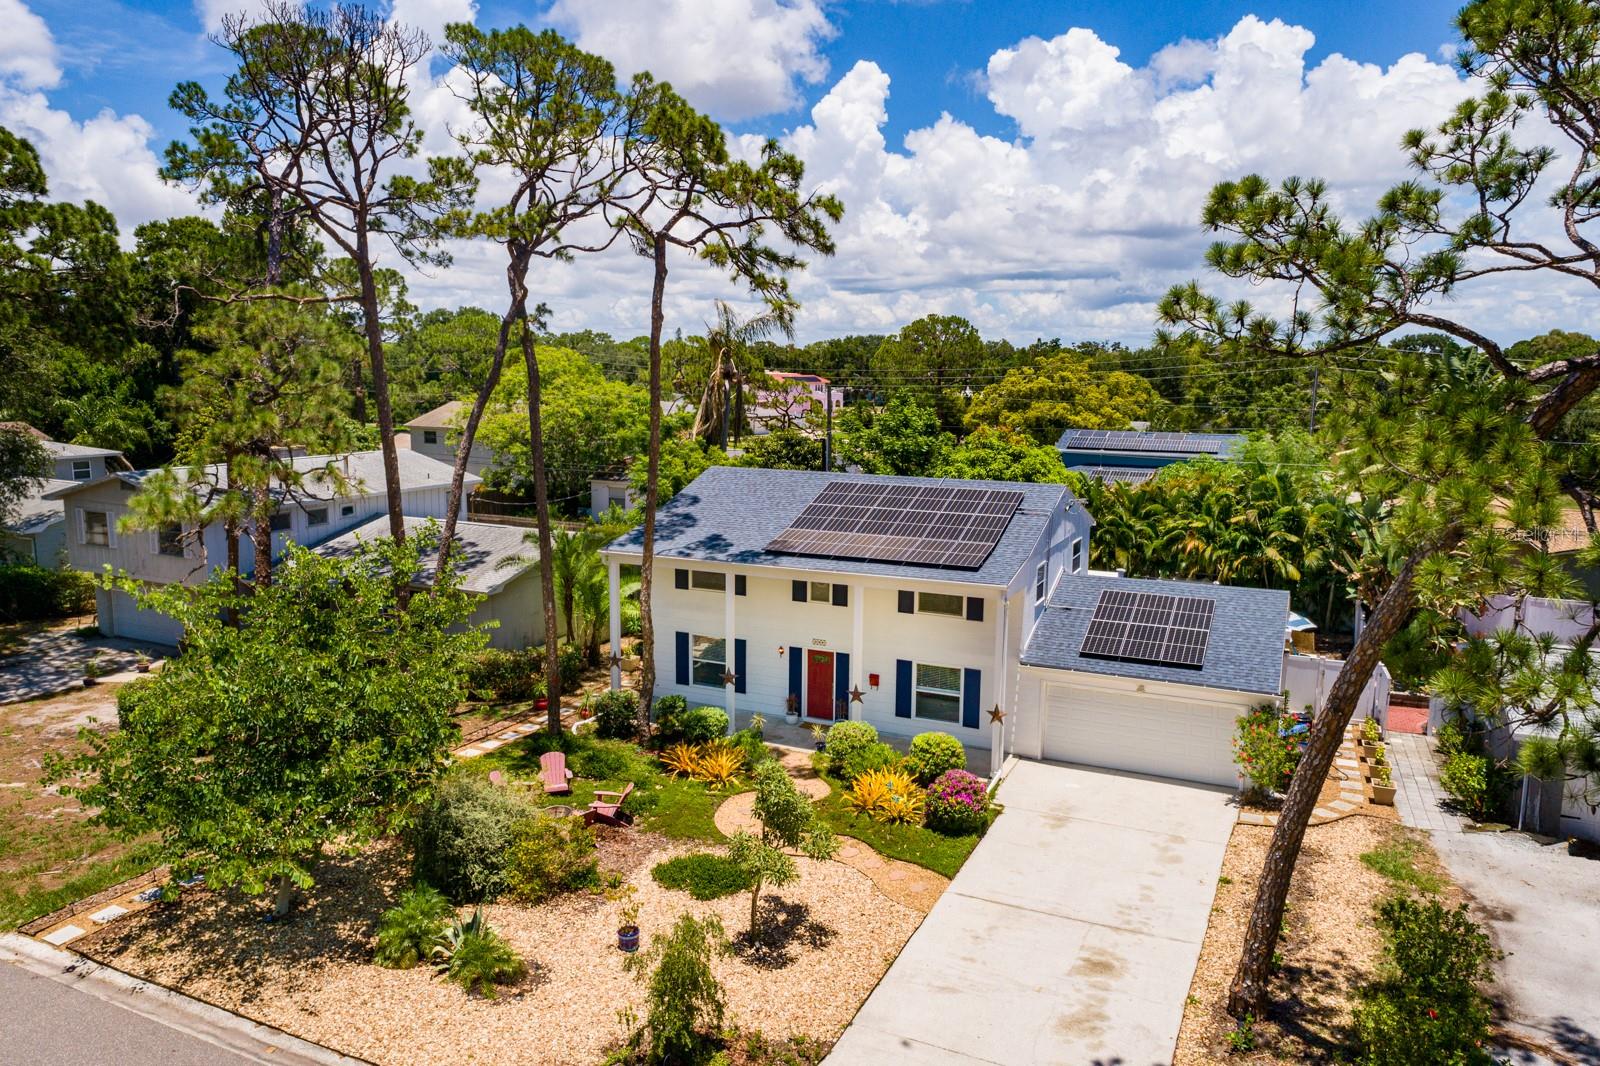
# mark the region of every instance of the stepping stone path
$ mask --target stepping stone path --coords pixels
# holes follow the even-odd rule
[[[1367,803],[1361,767],[1356,746],[1359,724],[1353,722],[1345,735],[1335,759],[1333,772],[1338,778],[1339,796],[1324,806],[1320,805],[1314,808],[1309,824],[1315,826],[1329,823],[1365,810]],[[1242,824],[1276,827],[1279,816],[1277,812],[1241,811],[1237,821]]]
[[[927,914],[949,883],[947,878],[919,866],[883,856],[862,841],[842,835],[835,860],[866,875],[880,892],[888,898],[921,914]],[[829,784],[816,775],[810,764],[808,753],[798,749],[777,748],[780,762],[795,780],[798,790],[814,800],[821,799],[830,793]],[[746,792],[732,796],[720,805],[714,815],[714,822],[719,830],[729,835],[741,830],[757,832],[759,827],[752,815],[755,792]]]

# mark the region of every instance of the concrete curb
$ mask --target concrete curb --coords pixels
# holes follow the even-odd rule
[[[77,954],[14,933],[0,934],[0,963],[11,964],[157,1022],[254,1062],[284,1066],[370,1066],[366,1060],[351,1057],[130,975]]]

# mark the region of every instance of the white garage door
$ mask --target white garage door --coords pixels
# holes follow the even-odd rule
[[[176,647],[182,636],[182,627],[176,620],[162,613],[140,609],[131,597],[120,591],[108,592],[102,589],[97,593],[98,623],[102,634]]]
[[[1231,786],[1238,781],[1231,747],[1235,721],[1241,707],[1141,693],[1113,691],[1073,684],[1046,684],[1043,704],[1045,716],[1043,748],[1044,758],[1165,777]]]

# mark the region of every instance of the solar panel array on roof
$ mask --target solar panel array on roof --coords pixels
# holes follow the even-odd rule
[[[1065,449],[1202,455],[1221,455],[1226,441],[1187,433],[1095,430],[1078,430],[1070,434],[1059,446]]]
[[[1024,497],[1018,491],[840,481],[828,483],[794,520],[766,549],[776,553],[871,561],[883,561],[961,569],[978,569],[992,552]]]
[[[1203,668],[1208,644],[1214,604],[1210,599],[1105,589],[1101,594],[1079,650],[1080,655],[1093,658],[1142,662],[1196,669]]]
[[[1128,484],[1142,484],[1154,476],[1157,471],[1155,467],[1124,467],[1091,464],[1068,467],[1068,469],[1104,482],[1118,482]]]

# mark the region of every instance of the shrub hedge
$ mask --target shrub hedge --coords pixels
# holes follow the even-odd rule
[[[456,902],[479,902],[495,899],[505,888],[506,852],[511,845],[516,826],[531,815],[531,805],[508,790],[494,786],[484,779],[455,773],[443,779],[432,801],[423,808],[407,837],[414,851],[414,872],[417,880],[434,886]]]
[[[630,739],[637,733],[638,697],[636,693],[624,690],[604,692],[594,700],[593,706],[598,736],[611,739]]]
[[[964,770],[966,766],[965,750],[959,739],[948,734],[936,732],[918,734],[911,740],[906,758],[907,767],[921,785],[928,786],[948,770]]]
[[[29,621],[46,621],[93,612],[95,603],[94,584],[91,575],[79,571],[63,569],[47,569],[30,563],[0,565],[0,621],[9,623]]]
[[[598,866],[594,833],[577,818],[556,818],[535,815],[517,822],[506,858],[504,875],[507,894],[523,903],[537,903],[561,893],[598,885]]]

